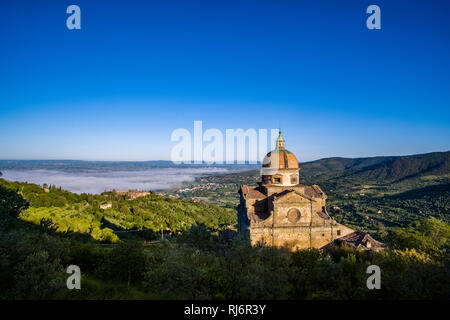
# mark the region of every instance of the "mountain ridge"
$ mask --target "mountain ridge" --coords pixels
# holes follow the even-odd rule
[[[404,156],[385,156],[362,158],[340,158],[338,157],[326,158],[310,162],[300,163],[301,173],[307,177],[315,177],[325,175],[329,178],[332,176],[342,176],[347,178],[356,179],[395,181],[431,174],[438,175],[450,174],[450,151],[444,152],[433,152],[429,153]]]

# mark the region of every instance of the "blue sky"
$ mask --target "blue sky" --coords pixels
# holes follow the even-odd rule
[[[172,131],[178,128],[193,130],[193,120],[202,120],[204,129],[249,128],[282,128],[288,148],[304,161],[333,156],[349,157],[410,154],[450,150],[450,3],[446,1],[300,1],[231,0],[203,1],[137,1],[133,0],[95,1],[40,1],[0,1],[0,159],[160,160],[170,158]],[[66,7],[75,3],[81,7],[81,30],[67,30],[66,25]],[[381,30],[368,30],[366,9],[371,3],[381,7]]]

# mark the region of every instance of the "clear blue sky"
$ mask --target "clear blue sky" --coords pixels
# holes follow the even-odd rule
[[[204,128],[283,128],[287,146],[302,161],[332,156],[348,157],[423,153],[450,150],[450,1],[377,1],[301,1],[232,0],[186,1],[158,0],[50,1],[0,1],[0,159],[169,160],[171,147],[170,135],[175,128],[192,129],[194,120],[202,120]],[[75,3],[81,7],[81,30],[67,30],[66,25],[66,7]],[[375,3],[381,7],[381,30],[367,30],[366,25],[366,7]]]

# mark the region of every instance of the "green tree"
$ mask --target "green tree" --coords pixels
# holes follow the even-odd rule
[[[29,205],[27,201],[15,191],[7,189],[0,185],[0,214],[3,215],[7,214],[11,217],[16,218],[22,210],[26,209]]]

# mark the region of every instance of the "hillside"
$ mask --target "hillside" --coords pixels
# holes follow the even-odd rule
[[[442,175],[450,173],[450,151],[445,152],[438,152],[406,156],[396,156],[361,158],[328,158],[300,164],[302,169],[301,173],[306,178],[324,175],[328,177],[337,176],[344,176],[348,178],[363,179],[367,181],[394,181],[407,178],[417,177],[425,175]]]
[[[307,177],[333,173],[340,173],[349,170],[358,170],[367,167],[383,163],[395,159],[395,157],[379,157],[357,158],[352,158],[332,157],[309,162],[301,163],[302,175]]]
[[[355,180],[364,179],[366,183],[375,181],[384,182],[390,182],[404,179],[421,177],[427,175],[433,175],[442,176],[450,173],[450,151],[404,156],[381,156],[375,157],[353,158],[332,157],[299,164],[301,169],[300,174],[302,179],[306,181],[311,181],[326,180],[341,177],[350,178]],[[247,172],[234,173],[222,175],[222,180],[226,182],[233,182],[237,183],[246,179],[253,180],[259,176],[259,170],[245,171]]]
[[[390,226],[399,225],[404,226],[418,218],[431,216],[450,222],[450,204],[448,200],[450,192],[449,178],[450,174],[450,152],[436,152],[432,153],[407,156],[396,156],[357,158],[328,158],[300,164],[300,181],[304,184],[318,184],[327,193],[329,210],[339,222],[361,227],[372,232],[377,232],[380,224]],[[216,204],[233,208],[238,202],[237,190],[241,184],[255,185],[260,178],[258,169],[246,172],[221,175],[212,175],[199,178],[193,183],[189,184],[184,188],[164,193],[190,198],[196,198]]]
[[[81,234],[90,235],[93,239],[106,242],[117,242],[122,237],[127,236],[127,231],[145,231],[145,236],[150,240],[156,238],[162,229],[166,234],[187,230],[194,225],[204,225],[213,230],[218,230],[223,226],[235,224],[235,214],[233,210],[213,205],[200,203],[185,199],[173,199],[151,193],[145,196],[133,199],[123,194],[117,194],[113,192],[106,192],[100,195],[82,194],[80,195],[54,187],[44,188],[34,184],[14,182],[0,179],[0,193],[8,194],[8,190],[16,192],[27,202],[27,208],[20,213],[19,219],[43,226],[56,232],[70,234]]]
[[[218,232],[236,219],[235,210],[196,202],[189,199],[177,199],[144,192],[127,193],[109,192],[98,195],[83,194],[79,195],[53,187],[43,188],[33,184],[12,182],[0,178],[0,299],[185,299],[241,299],[245,300],[271,299],[447,299],[449,295],[448,256],[450,225],[437,219],[414,219],[414,212],[422,211],[424,215],[436,215],[436,210],[448,213],[449,185],[431,186],[407,192],[382,196],[361,196],[354,192],[347,196],[341,192],[329,192],[329,205],[335,218],[363,229],[379,231],[372,234],[393,249],[369,254],[350,248],[330,248],[326,250],[305,250],[292,253],[264,246],[251,246],[244,238],[236,237],[231,241],[223,241]],[[256,181],[253,172],[241,175],[218,175],[201,178],[201,192],[209,192],[207,199],[223,200],[224,191],[236,194],[236,182]],[[383,286],[381,290],[366,290],[366,268],[375,263],[383,270]],[[82,290],[66,290],[67,266],[75,264],[82,270]],[[407,216],[412,222],[400,228],[402,218]],[[164,240],[159,240],[161,230],[165,235]]]
[[[444,175],[450,173],[450,152],[443,153],[432,153],[409,156],[399,157],[380,162],[372,165],[366,166],[360,169],[352,168],[352,172],[345,175],[361,179],[383,181],[396,181],[404,179],[419,177],[427,175]]]

